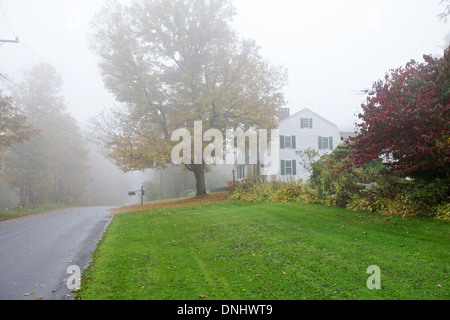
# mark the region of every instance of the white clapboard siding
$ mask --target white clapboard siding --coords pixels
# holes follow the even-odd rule
[[[318,137],[326,138],[325,143],[327,139],[329,144],[331,142],[334,150],[341,141],[341,136],[337,126],[316,113],[306,108],[300,111],[281,121],[280,120],[279,126],[280,136],[285,136],[294,137],[295,143],[295,148],[280,148],[280,160],[289,161],[296,160],[297,164],[296,169],[296,175],[287,176],[281,174],[281,166],[276,178],[285,181],[293,179],[297,180],[301,179],[306,180],[309,178],[309,174],[299,163],[299,158],[295,151],[310,148],[317,150],[322,154],[331,152],[331,149],[323,149],[319,150],[319,140],[325,141]],[[302,129],[301,119],[308,119],[304,124]]]

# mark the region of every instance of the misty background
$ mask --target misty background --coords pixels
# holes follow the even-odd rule
[[[384,77],[386,71],[405,65],[411,58],[421,62],[423,54],[442,55],[443,49],[449,42],[449,24],[437,18],[445,9],[446,4],[438,0],[390,0],[368,1],[354,0],[327,1],[260,0],[233,0],[237,12],[233,24],[241,36],[254,39],[261,48],[261,55],[275,64],[281,63],[289,71],[289,83],[285,90],[285,96],[292,114],[304,108],[309,108],[338,125],[341,131],[351,131],[361,104],[365,98],[361,91],[371,87],[373,82]],[[52,66],[61,75],[62,85],[61,91],[67,111],[77,123],[81,133],[87,130],[90,119],[116,104],[114,98],[105,88],[97,65],[99,61],[93,52],[88,49],[88,35],[90,31],[90,22],[105,1],[95,0],[0,0],[0,39],[14,39],[19,36],[20,44],[0,44],[0,73],[19,84],[33,66],[43,62]],[[128,191],[137,190],[145,183],[147,200],[155,200],[161,197],[168,198],[191,195],[191,190],[196,188],[192,174],[180,175],[178,169],[169,168],[162,173],[166,183],[160,184],[161,178],[159,171],[134,172],[124,174],[100,154],[94,144],[88,144],[90,205],[117,205],[140,202],[136,197],[128,197]],[[231,167],[221,167],[206,175],[208,188],[219,187],[231,179]],[[14,192],[0,181],[0,209],[15,207],[18,201]],[[12,84],[0,78],[0,88],[3,90]]]

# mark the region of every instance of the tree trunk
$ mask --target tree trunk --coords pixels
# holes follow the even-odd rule
[[[20,189],[20,195],[19,206],[20,206],[25,209],[26,207],[27,201],[27,197],[28,193],[27,188],[24,182],[22,182]]]
[[[205,165],[204,163],[202,164],[197,164],[187,165],[188,170],[192,171],[194,174],[196,182],[196,196],[200,196],[205,195],[207,194],[206,190],[205,177]]]

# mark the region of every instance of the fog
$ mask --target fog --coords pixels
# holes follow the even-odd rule
[[[448,40],[449,24],[439,19],[438,15],[444,11],[446,5],[439,0],[344,0],[340,1],[244,0],[233,0],[237,12],[232,25],[241,36],[255,40],[263,57],[288,69],[289,82],[284,91],[291,114],[307,107],[338,125],[341,131],[351,131],[361,104],[365,98],[360,91],[370,88],[373,82],[382,78],[389,69],[404,66],[411,58],[421,61],[424,54],[442,55],[443,48]],[[92,19],[105,2],[98,0],[0,0],[0,39],[12,40],[18,37],[20,43],[5,43],[0,45],[0,73],[16,83],[21,81],[24,73],[38,63],[44,62],[54,67],[63,80],[62,91],[69,114],[77,121],[81,131],[88,131],[90,119],[117,104],[113,95],[106,90],[98,67],[99,59],[88,47],[88,36]],[[127,191],[139,189],[154,174],[150,171],[124,174],[109,161],[101,157],[94,147],[90,147],[91,189],[104,195],[96,200],[94,204],[118,205],[138,201],[127,196]],[[4,198],[1,207],[13,206],[10,191],[0,189]],[[10,83],[0,78],[0,88],[6,88]]]

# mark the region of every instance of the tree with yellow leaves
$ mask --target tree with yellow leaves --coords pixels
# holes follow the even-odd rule
[[[275,67],[262,58],[254,41],[240,38],[229,24],[236,11],[229,0],[136,0],[125,6],[116,1],[108,3],[96,16],[92,22],[91,47],[100,58],[100,67],[106,88],[114,94],[120,106],[99,116],[93,121],[97,128],[96,138],[103,139],[106,155],[125,171],[161,168],[171,162],[171,151],[175,144],[171,140],[171,134],[175,129],[186,128],[193,135],[194,121],[202,121],[202,133],[212,128],[223,131],[227,129],[276,128],[277,109],[284,105],[284,97],[281,91],[287,81],[287,71],[281,66]],[[197,195],[206,194],[204,173],[208,166],[204,162],[200,164],[184,163],[185,168],[195,174]]]
[[[22,114],[20,114],[19,110],[14,106],[13,101],[11,97],[3,96],[0,90],[0,169],[1,165],[2,156],[3,152],[11,146],[15,144],[24,142],[29,140],[30,136],[37,133],[32,127],[27,125],[26,122],[27,118]]]

